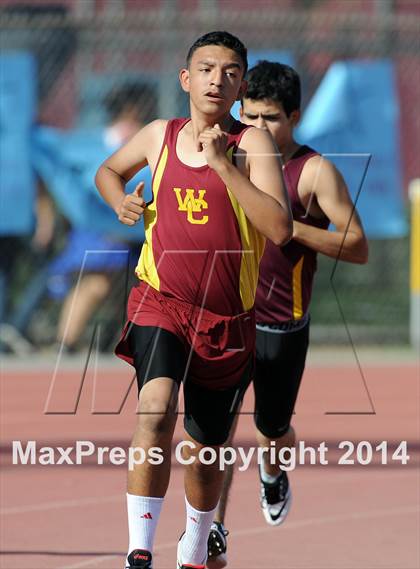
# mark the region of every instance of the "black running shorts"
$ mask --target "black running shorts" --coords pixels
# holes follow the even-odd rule
[[[284,332],[261,330],[257,327],[256,348],[256,371],[254,380],[255,402],[254,420],[259,431],[268,438],[278,438],[284,435],[289,428],[304,369],[309,340],[309,320],[300,330]]]
[[[251,357],[239,383],[233,387],[222,389],[209,389],[188,379],[188,374],[185,373],[189,354],[184,345],[176,335],[164,329],[150,326],[139,326],[132,324],[128,339],[133,356],[139,392],[146,383],[154,378],[163,377],[169,377],[179,385],[183,382],[184,399],[185,403],[184,426],[187,433],[196,441],[204,445],[215,446],[224,444],[228,438],[231,427],[236,415],[238,407],[251,380],[253,367],[253,357]]]

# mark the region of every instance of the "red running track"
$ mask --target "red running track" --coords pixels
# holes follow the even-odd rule
[[[356,365],[325,367],[310,365],[306,371],[294,422],[300,439],[313,448],[325,441],[329,465],[299,465],[290,475],[294,496],[293,508],[285,524],[277,528],[266,526],[259,508],[256,462],[245,472],[236,471],[228,516],[230,569],[416,569],[420,567],[419,546],[420,524],[419,501],[419,392],[418,369],[412,364],[395,365],[368,365],[363,368],[368,394]],[[93,459],[80,466],[12,465],[12,441],[36,441],[38,446],[74,446],[76,440],[89,440],[100,446],[127,446],[135,420],[135,393],[133,388],[120,414],[92,414],[93,372],[87,373],[76,414],[45,414],[44,410],[53,374],[51,368],[40,371],[3,371],[1,382],[1,486],[0,567],[7,569],[72,569],[83,568],[122,569],[127,545],[125,503],[125,466],[99,465]],[[174,459],[171,482],[158,528],[155,553],[155,569],[174,569],[176,564],[176,544],[184,525],[182,467]],[[131,378],[128,366],[97,370],[94,406],[95,412],[117,411]],[[369,442],[373,448],[384,440],[389,445],[388,464],[382,465],[380,452],[375,450],[370,465],[337,465],[343,451],[337,445],[344,440]],[[80,386],[81,370],[58,373],[49,406],[50,411],[71,411]],[[245,447],[254,446],[252,416],[245,415],[241,418],[236,445]],[[392,452],[402,440],[408,441],[409,460],[406,465],[391,459]],[[252,410],[252,395],[249,391],[244,406],[245,413]],[[182,422],[180,417],[175,440],[182,440]]]

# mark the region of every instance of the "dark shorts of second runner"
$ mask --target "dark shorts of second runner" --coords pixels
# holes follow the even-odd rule
[[[256,346],[256,371],[254,381],[255,403],[254,421],[259,431],[268,438],[274,439],[283,436],[289,429],[304,370],[309,341],[309,319],[304,327],[296,331],[276,333],[257,329]]]

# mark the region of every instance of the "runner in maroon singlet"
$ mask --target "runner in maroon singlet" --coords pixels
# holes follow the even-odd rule
[[[295,445],[295,433],[290,423],[304,369],[309,339],[309,310],[317,253],[353,263],[366,263],[368,254],[367,242],[358,216],[355,211],[343,178],[333,165],[312,149],[295,142],[293,131],[300,118],[300,82],[298,74],[289,66],[263,60],[248,73],[248,89],[242,101],[241,120],[248,125],[254,125],[271,133],[282,155],[284,176],[293,214],[293,239],[283,247],[267,242],[261,263],[256,302],[257,338],[256,374],[254,379],[256,435],[259,446],[269,448],[272,442],[277,450]],[[279,470],[280,463],[271,464],[267,453],[260,468],[261,508],[269,525],[278,525],[284,521],[291,505],[291,493],[286,470]],[[226,531],[223,524],[233,470],[231,466],[227,473],[219,507],[210,535],[208,568],[220,569],[226,566]],[[335,225],[335,231],[327,231],[330,223]]]
[[[219,448],[228,438],[237,408],[251,379],[255,346],[255,327],[254,306],[259,264],[266,238],[281,246],[291,238],[292,220],[287,194],[283,186],[281,167],[271,136],[258,129],[247,127],[234,120],[229,111],[233,102],[241,97],[246,87],[244,76],[247,66],[246,49],[238,39],[226,32],[213,32],[198,39],[190,49],[186,68],[180,72],[181,86],[190,96],[191,119],[156,120],[143,129],[124,147],[108,159],[99,169],[96,179],[99,190],[124,224],[134,225],[144,213],[146,239],[136,271],[140,283],[131,292],[128,307],[128,320],[116,353],[136,367],[139,392],[138,421],[131,446],[143,448],[147,457],[156,446],[161,451],[161,460],[146,461],[129,471],[127,500],[130,542],[125,568],[151,569],[154,534],[170,476],[171,446],[177,415],[178,389],[182,381],[185,403],[184,426],[189,447],[184,458],[193,460],[185,468],[186,529],[178,545],[178,568],[204,568],[207,557],[207,540],[224,479],[217,463],[204,464],[197,458],[203,447]],[[124,195],[125,183],[147,163],[153,171],[153,202],[146,206],[139,186],[132,195]]]

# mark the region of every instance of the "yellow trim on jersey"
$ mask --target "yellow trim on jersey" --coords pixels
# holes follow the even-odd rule
[[[168,158],[168,146],[165,145],[156,169],[153,182],[153,202],[146,208],[144,212],[145,240],[137,266],[135,271],[138,278],[144,281],[157,290],[160,290],[160,281],[153,253],[152,238],[152,232],[157,220],[157,211],[156,207],[158,194],[159,189]]]
[[[302,256],[293,269],[293,319],[297,320],[303,317],[302,291],[302,271],[304,260],[303,254]]]
[[[265,248],[265,237],[250,223],[238,201],[228,188],[226,188],[238,223],[241,237],[242,249],[240,272],[240,280],[239,285],[241,298],[244,311],[250,310],[254,305],[259,274],[259,264]],[[228,158],[232,161],[234,147],[232,146],[227,153]]]

